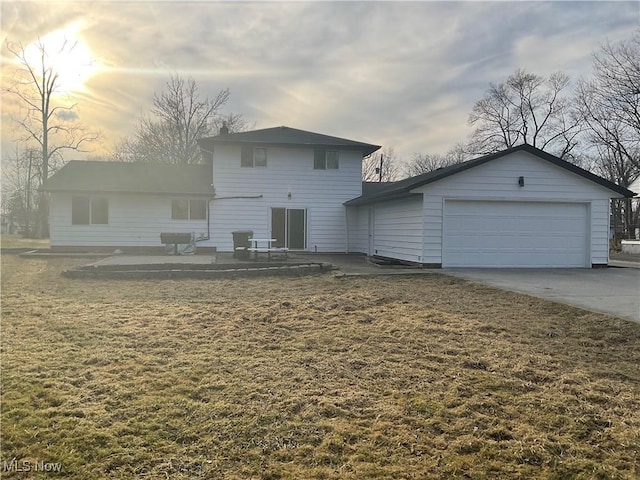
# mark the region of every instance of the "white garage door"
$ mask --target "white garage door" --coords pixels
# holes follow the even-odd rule
[[[443,267],[589,267],[589,254],[588,214],[587,204],[581,203],[518,202],[496,201],[462,201],[446,200],[444,207],[443,257],[442,262]]]

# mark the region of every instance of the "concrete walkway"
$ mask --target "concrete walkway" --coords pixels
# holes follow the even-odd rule
[[[626,319],[640,322],[640,269],[632,268],[576,269],[481,269],[461,268],[459,269],[441,269],[442,273],[508,290],[527,294]]]
[[[439,270],[427,270],[414,267],[402,266],[396,266],[380,267],[370,263],[364,255],[335,254],[295,253],[290,253],[286,260],[280,259],[274,259],[270,264],[277,265],[296,264],[309,262],[332,265],[339,269],[338,275],[381,275],[437,273]],[[144,265],[176,264],[187,265],[202,265],[211,264],[235,266],[249,268],[256,264],[253,260],[240,260],[233,258],[232,253],[220,252],[214,255],[141,255],[121,254],[115,255],[93,262],[91,266],[121,266]],[[261,264],[268,263],[265,255],[261,255],[257,261]]]

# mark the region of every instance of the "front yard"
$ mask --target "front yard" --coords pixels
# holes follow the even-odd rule
[[[356,278],[319,277],[233,280],[81,281],[60,277],[61,270],[87,261],[67,259],[41,260],[2,255],[2,478],[149,479],[225,478],[229,479],[498,478],[637,478],[640,474],[640,325],[443,276]],[[16,466],[59,463],[62,473],[18,472]]]
[[[46,249],[50,248],[50,243],[49,239],[35,239],[25,238],[20,235],[14,235],[2,234],[0,237],[0,246],[3,248],[23,248]]]

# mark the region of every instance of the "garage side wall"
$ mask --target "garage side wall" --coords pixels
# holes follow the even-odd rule
[[[423,194],[424,209],[423,228],[423,263],[434,264],[442,264],[442,251],[444,203],[448,199],[556,202],[583,202],[589,206],[589,218],[588,237],[591,264],[608,264],[608,248],[609,198],[615,195],[611,191],[575,174],[525,152],[515,152],[509,155],[416,189],[412,192]],[[522,176],[524,180],[524,186],[520,187],[517,180]]]
[[[407,199],[376,203],[375,207],[373,255],[414,262],[424,263],[422,259],[423,253],[423,216],[422,212],[423,202],[421,195]]]
[[[365,206],[366,207],[346,207],[348,235],[348,253],[368,253],[368,231],[369,207]]]

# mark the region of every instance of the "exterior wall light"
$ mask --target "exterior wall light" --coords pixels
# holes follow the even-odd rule
[[[524,176],[520,176],[518,179],[518,183],[519,187],[524,187],[525,183],[524,180]]]

